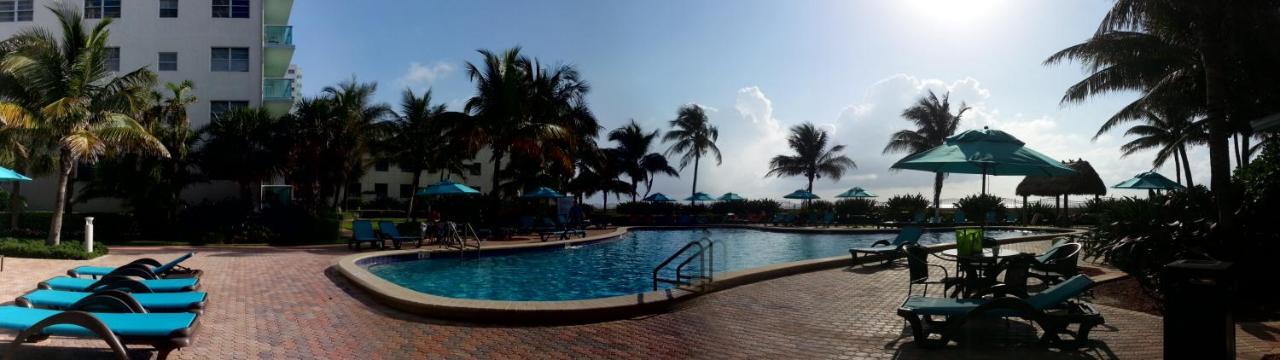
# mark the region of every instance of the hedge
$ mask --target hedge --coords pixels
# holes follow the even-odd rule
[[[92,253],[85,252],[81,241],[63,241],[57,246],[50,247],[45,244],[43,239],[0,238],[0,254],[9,257],[28,258],[86,260],[108,254],[108,247],[99,245],[95,247]]]

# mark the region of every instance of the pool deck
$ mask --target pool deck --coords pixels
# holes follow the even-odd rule
[[[1034,330],[1020,321],[992,325],[992,331],[974,331],[975,341],[938,350],[923,350],[914,346],[902,320],[893,313],[907,291],[905,268],[840,268],[800,274],[749,284],[702,296],[669,312],[610,322],[565,326],[494,326],[441,321],[399,311],[381,304],[330,268],[337,259],[352,253],[340,246],[298,248],[239,247],[235,248],[202,247],[188,265],[205,270],[202,289],[210,293],[210,302],[192,346],[171,354],[170,359],[282,359],[535,358],[543,359],[624,358],[772,359],[777,358],[870,359],[1046,358],[1051,359],[1152,359],[1161,357],[1161,322],[1160,317],[1106,306],[1098,306],[1108,322],[1090,336],[1097,341],[1079,353],[1064,353],[1045,348],[1034,340]],[[89,261],[40,260],[9,258],[0,274],[0,298],[7,302],[34,287],[36,283],[79,265],[119,265],[141,256],[172,258],[192,249],[184,247],[115,248],[109,256]],[[18,358],[61,359],[110,358],[102,341],[58,338],[24,347]],[[1237,333],[1238,354],[1241,359],[1257,359],[1266,354],[1280,353],[1280,322],[1240,324]],[[1038,251],[1048,247],[1047,240],[1010,245],[1021,251]],[[132,347],[136,359],[155,356],[149,348]],[[0,334],[0,340],[11,341],[12,334]]]

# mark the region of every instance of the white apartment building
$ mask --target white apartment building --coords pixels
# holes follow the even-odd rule
[[[157,73],[161,82],[194,81],[198,102],[188,108],[194,129],[207,124],[213,116],[230,108],[248,106],[264,106],[276,115],[287,113],[300,96],[297,81],[302,73],[291,63],[294,51],[292,26],[288,26],[293,0],[61,0],[80,7],[90,27],[103,18],[111,18],[109,45],[114,58],[109,65],[123,72],[145,67]],[[57,0],[0,0],[0,38],[7,38],[26,28],[41,26],[58,34],[56,19],[48,7],[57,4]],[[32,210],[52,209],[55,180],[44,178],[32,182],[23,191]],[[225,186],[198,186],[189,193],[197,199],[220,198],[231,192]],[[77,211],[113,210],[117,206],[108,201],[96,201],[76,207]]]
[[[380,161],[375,163],[359,181],[348,185],[347,190],[349,199],[357,198],[367,202],[371,202],[381,198],[388,198],[404,202],[418,191],[412,187],[413,174],[402,170],[393,162]],[[451,174],[447,176],[447,180],[466,185],[488,194],[492,184],[492,170],[491,153],[486,147],[478,153],[475,158],[465,163],[466,168],[463,174]],[[439,182],[443,176],[439,173],[433,173],[423,172],[421,179],[420,188]]]

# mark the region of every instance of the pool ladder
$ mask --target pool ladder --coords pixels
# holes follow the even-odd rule
[[[705,285],[713,280],[714,268],[714,250],[718,242],[705,237],[701,239],[690,242],[654,268],[652,273],[653,285],[653,290],[657,291],[661,283],[672,284],[678,287],[687,287],[698,286],[698,290],[704,290]],[[674,262],[680,259],[684,260],[675,266],[675,278],[665,278],[661,277],[661,271],[667,268]],[[686,273],[686,268],[696,262],[698,265],[696,270],[693,274]]]
[[[481,249],[482,241],[478,236],[473,228],[469,223],[465,223],[460,226],[457,223],[449,222],[447,226],[447,234],[445,245],[450,248],[458,249],[460,254],[465,256],[467,249],[474,249],[477,256],[479,255]]]

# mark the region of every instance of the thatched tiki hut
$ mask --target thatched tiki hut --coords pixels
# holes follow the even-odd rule
[[[1027,177],[1016,187],[1016,194],[1023,197],[1023,209],[1026,209],[1028,196],[1054,196],[1056,201],[1055,209],[1062,217],[1069,195],[1093,195],[1097,197],[1106,194],[1107,188],[1096,172],[1088,162],[1081,159],[1074,161],[1067,161],[1063,164],[1077,171],[1075,175],[1055,177]]]

